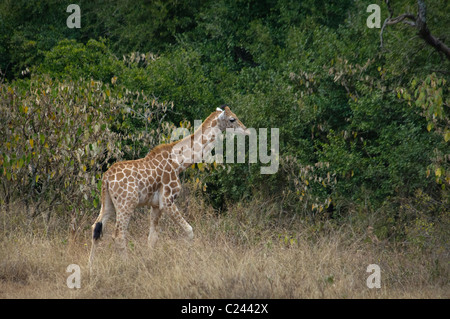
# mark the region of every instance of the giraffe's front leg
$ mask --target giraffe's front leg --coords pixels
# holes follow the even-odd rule
[[[173,221],[181,227],[186,233],[189,239],[193,239],[194,236],[192,227],[182,216],[174,202],[180,191],[181,187],[180,181],[176,178],[171,180],[170,182],[163,186],[160,192],[159,203],[159,207],[171,217]],[[164,181],[164,175],[163,178]]]
[[[194,238],[194,235],[192,226],[183,218],[176,205],[174,204],[170,204],[166,209],[166,210],[169,215],[173,220],[176,223],[186,232],[187,237],[191,240]]]
[[[194,235],[192,226],[184,219],[174,202],[173,203],[174,199],[171,197],[167,197],[163,199],[162,200],[162,205],[160,205],[165,213],[167,213],[175,223],[179,225],[186,233],[186,234],[189,239],[193,239]]]

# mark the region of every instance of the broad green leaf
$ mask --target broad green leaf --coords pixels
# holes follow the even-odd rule
[[[450,139],[450,131],[446,131],[445,135],[444,133],[444,138],[445,142],[448,142]]]

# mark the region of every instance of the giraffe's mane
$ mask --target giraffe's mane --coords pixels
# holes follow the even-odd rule
[[[192,134],[184,138],[170,143],[162,144],[158,145],[151,150],[149,152],[146,156],[145,158],[149,158],[164,151],[166,151],[170,152],[175,144],[179,143],[180,142],[189,138],[193,139],[194,135],[201,129],[208,126],[216,117],[218,114],[222,112],[222,111],[217,110],[217,111],[212,112],[205,120],[199,128]]]

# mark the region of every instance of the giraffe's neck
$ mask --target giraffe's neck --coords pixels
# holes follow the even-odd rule
[[[194,133],[180,140],[167,145],[168,146],[160,145],[172,155],[172,163],[177,163],[177,174],[185,170],[190,166],[195,163],[201,162],[203,159],[205,154],[208,154],[213,147],[218,134],[221,133],[218,124],[219,122],[217,118],[220,113],[216,111],[209,116]]]

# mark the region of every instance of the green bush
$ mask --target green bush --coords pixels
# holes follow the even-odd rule
[[[150,125],[163,112],[167,112],[167,107],[148,97],[136,94],[125,89],[116,94],[108,84],[92,80],[54,80],[47,76],[33,76],[30,80],[20,81],[12,85],[0,84],[0,116],[6,125],[0,125],[0,132],[4,139],[0,147],[1,183],[1,200],[4,205],[20,199],[39,208],[38,213],[60,206],[66,211],[74,209],[87,210],[98,206],[102,173],[113,162],[134,151],[135,142],[146,143],[151,146],[159,143],[160,137],[168,132],[171,126],[162,121],[158,122],[159,128],[155,130],[150,129],[137,135],[131,134],[124,118],[135,118],[137,112],[143,107],[154,116],[144,119]]]
[[[119,75],[124,68],[123,64],[113,55],[107,47],[104,41],[102,42],[91,40],[85,45],[74,40],[66,40],[61,41],[49,51],[45,53],[44,60],[37,69],[37,73],[45,74],[49,74],[58,78],[71,78],[75,80],[82,78],[92,78],[106,83],[110,83],[113,77]]]
[[[8,124],[0,128],[5,141],[1,144],[2,180],[2,198],[8,202],[21,198],[28,202],[36,202],[38,207],[43,203],[49,207],[53,205],[65,205],[69,209],[91,206],[92,198],[98,204],[97,188],[102,168],[112,158],[121,158],[119,136],[110,130],[111,123],[120,111],[118,105],[112,102],[105,92],[107,88],[101,83],[93,81],[54,81],[47,77],[36,77],[28,81],[11,86],[7,84],[1,85],[1,117]]]

